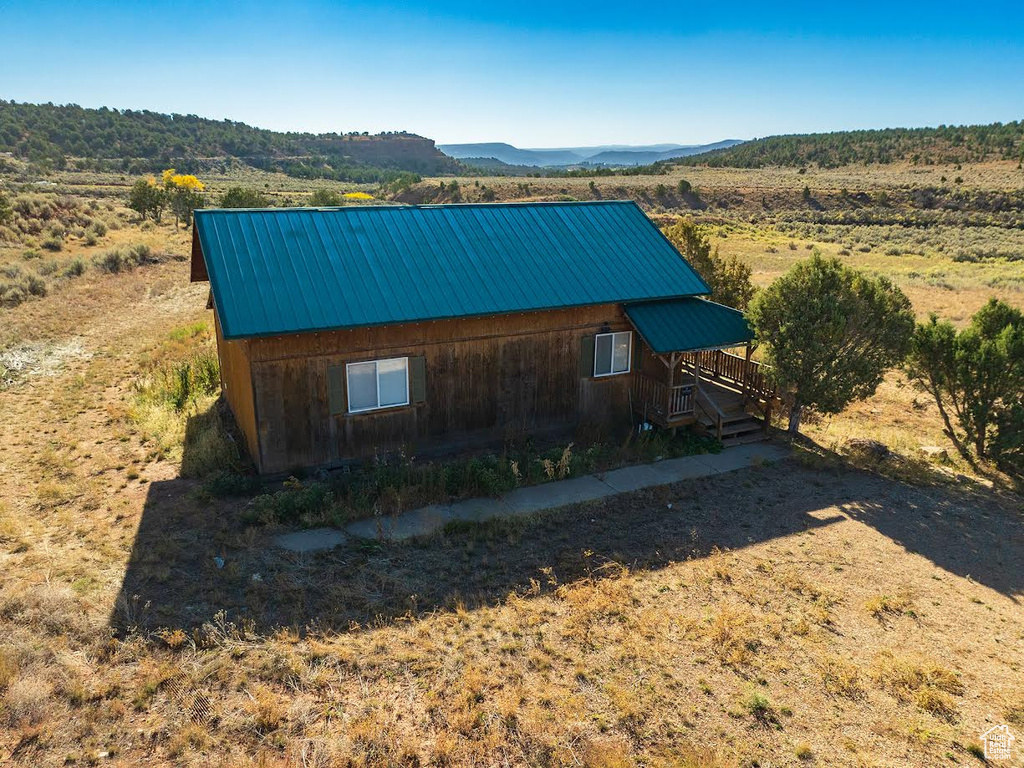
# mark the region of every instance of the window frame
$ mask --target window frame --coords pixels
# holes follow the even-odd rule
[[[399,357],[386,358],[349,362],[345,364],[346,405],[348,414],[357,414],[409,406],[411,402],[410,369],[408,355]],[[351,366],[365,365],[374,364],[377,405],[363,408],[353,408],[351,403],[350,370]],[[380,384],[379,363],[402,361],[404,365],[405,375],[405,388],[406,392],[405,401],[400,403],[391,403],[384,405],[380,405]]]
[[[594,340],[594,357],[593,374],[594,378],[599,378],[627,374],[631,372],[633,349],[633,333],[630,329],[625,331],[615,331],[596,334]],[[611,351],[610,366],[611,370],[606,373],[598,373],[597,369],[598,357],[598,339],[605,336],[611,337]],[[615,340],[615,335],[627,334],[628,338],[628,342],[626,360],[626,369],[619,371],[614,370]]]

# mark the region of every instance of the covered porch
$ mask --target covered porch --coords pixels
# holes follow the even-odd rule
[[[632,411],[644,421],[669,429],[690,424],[728,444],[763,438],[780,399],[769,382],[762,364],[752,360],[753,335],[743,313],[698,297],[629,305],[625,311],[640,338],[630,395]]]

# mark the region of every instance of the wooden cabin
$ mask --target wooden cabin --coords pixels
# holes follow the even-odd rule
[[[207,210],[195,211],[191,280],[210,282],[223,392],[260,472],[281,472],[297,467],[332,466],[404,449],[418,455],[590,424],[626,427],[631,418],[669,428],[696,423],[723,438],[758,433],[771,399],[761,373],[749,359],[751,332],[741,312],[707,301],[708,286],[633,202],[596,202]],[[731,355],[722,349],[746,345],[746,355]]]

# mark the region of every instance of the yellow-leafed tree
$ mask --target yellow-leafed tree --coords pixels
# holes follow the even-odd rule
[[[183,221],[186,228],[191,225],[193,211],[197,208],[202,206],[205,200],[204,194],[205,186],[195,175],[177,174],[174,168],[163,170],[162,179],[171,209],[175,216],[176,227]]]

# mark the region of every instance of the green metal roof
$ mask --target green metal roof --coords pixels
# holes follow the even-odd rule
[[[709,293],[709,287],[632,201],[445,205],[429,206],[354,206],[331,208],[196,210],[195,227],[225,338],[239,338],[685,296]]]
[[[652,301],[627,305],[625,311],[630,320],[647,345],[657,354],[739,345],[752,340],[753,333],[743,313],[738,310],[703,299],[694,297],[659,301]]]

